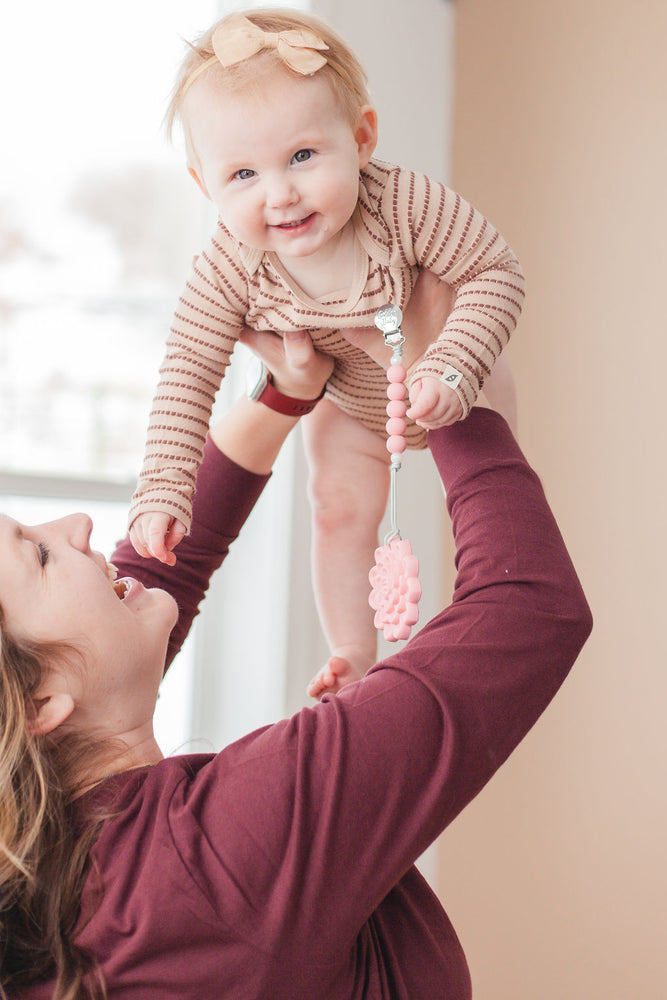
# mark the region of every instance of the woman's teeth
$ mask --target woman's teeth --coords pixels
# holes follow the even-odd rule
[[[114,591],[121,601],[123,600],[131,588],[128,579],[117,580],[118,570],[112,563],[107,563],[107,574],[109,579],[112,584]]]

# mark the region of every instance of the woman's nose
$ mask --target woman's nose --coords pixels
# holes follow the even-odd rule
[[[89,547],[89,542],[93,527],[93,521],[87,514],[81,513],[75,513],[62,518],[60,522],[61,528],[70,543],[79,550],[83,552],[87,551]]]

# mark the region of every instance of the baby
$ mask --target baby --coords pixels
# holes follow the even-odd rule
[[[372,158],[377,140],[377,116],[367,93],[365,73],[346,44],[325,23],[299,12],[272,8],[231,15],[210,28],[187,53],[168,111],[169,124],[180,118],[184,130],[189,172],[218,212],[218,224],[207,248],[196,259],[175,314],[150,419],[146,456],[130,513],[130,534],[137,552],[174,564],[174,549],[190,526],[192,496],[214,397],[244,328],[308,332],[318,349],[336,358],[322,401],[287,401],[269,384],[257,398],[266,405],[299,415],[312,409],[302,422],[310,472],[309,491],[313,514],[313,579],[320,618],[332,654],[308,688],[315,698],[363,675],[376,658],[376,633],[368,600],[368,576],[387,499],[390,460],[385,445],[386,376],[384,369],[347,338],[344,331],[369,327],[367,337],[382,337],[372,323],[377,309],[392,302],[404,310],[421,270],[428,270],[451,289],[452,308],[439,336],[421,356],[411,356],[409,341],[404,348],[409,387],[407,447],[425,447],[425,431],[465,418],[487,380],[517,322],[525,292],[520,264],[495,228],[455,192],[424,176]]]

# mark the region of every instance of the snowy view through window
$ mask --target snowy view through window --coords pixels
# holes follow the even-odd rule
[[[0,67],[4,95],[17,94],[16,101],[4,100],[5,135],[14,137],[3,150],[0,196],[0,413],[2,470],[133,479],[141,459],[147,415],[171,314],[190,259],[210,221],[205,204],[186,177],[181,150],[170,146],[161,130],[161,120],[185,37],[203,28],[215,15],[217,5],[211,2],[133,4],[124,0],[106,9],[70,1],[63,4],[31,3],[15,5],[5,13]],[[30,66],[17,39],[31,38]]]

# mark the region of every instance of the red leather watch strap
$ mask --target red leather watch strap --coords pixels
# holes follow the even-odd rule
[[[318,398],[306,400],[287,396],[277,390],[273,384],[272,377],[269,373],[267,384],[256,400],[277,412],[289,416],[302,416],[312,411],[324,394],[324,388]]]

